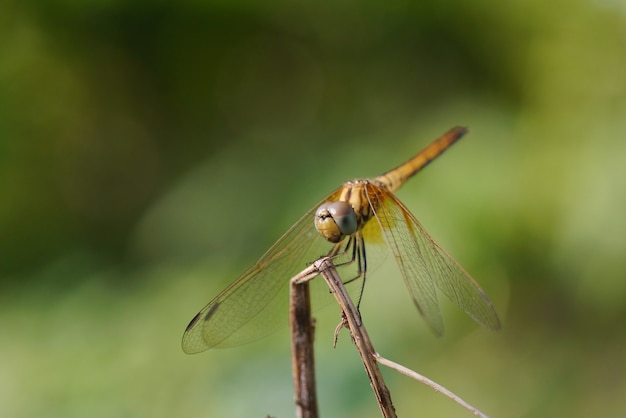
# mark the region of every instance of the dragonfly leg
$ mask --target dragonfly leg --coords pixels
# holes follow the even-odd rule
[[[348,242],[342,250],[341,247],[341,243],[335,244],[327,256],[335,260],[340,258],[351,252],[352,254],[348,260],[335,263],[335,267],[342,267],[353,263],[357,261],[357,275],[342,283],[346,284],[350,283],[362,276],[363,268],[363,260],[362,255],[364,248],[364,242],[362,237],[354,235],[348,239]]]
[[[360,305],[364,291],[366,279],[367,265],[366,250],[365,243],[361,235],[358,239],[357,252],[358,268],[356,277],[353,278],[344,283],[347,283],[360,279],[358,278],[362,278],[361,288],[359,292],[359,295],[356,308],[360,311]]]
[[[350,237],[347,243],[343,249],[341,242],[334,245],[327,255],[329,257],[335,260],[339,259],[347,254],[348,254],[351,250],[352,254],[349,260],[339,262],[335,264],[336,267],[343,266],[351,263],[355,261],[355,253],[356,249],[354,243],[355,240],[354,237]]]
[[[328,257],[335,259],[342,257],[351,252],[350,259],[335,264],[336,267],[339,267],[351,264],[356,261],[357,265],[357,271],[355,276],[343,282],[346,285],[363,278],[357,302],[357,311],[360,307],[360,304],[364,290],[366,278],[367,264],[365,242],[361,234],[353,234],[348,240],[348,242],[343,249],[341,243],[336,243],[328,254]]]
[[[336,259],[351,253],[350,259],[335,264],[335,267],[340,267],[357,262],[357,271],[355,276],[343,282],[346,285],[362,278],[363,280],[360,287],[358,299],[356,307],[360,314],[360,305],[364,291],[367,267],[366,253],[365,248],[365,242],[361,234],[357,233],[349,237],[347,244],[342,249],[342,243],[335,244],[328,254],[329,258]]]

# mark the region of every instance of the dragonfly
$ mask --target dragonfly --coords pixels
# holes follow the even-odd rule
[[[370,253],[386,249],[393,255],[413,302],[426,323],[436,335],[443,335],[444,325],[437,295],[441,292],[472,318],[487,329],[497,331],[502,327],[493,304],[478,284],[428,233],[416,218],[394,194],[404,183],[436,158],[468,132],[466,128],[454,127],[433,142],[405,163],[372,179],[359,179],[346,182],[303,215],[260,259],[206,305],[190,322],[183,334],[182,349],[189,354],[201,352],[210,348],[221,348],[241,345],[263,337],[287,324],[289,280],[311,262],[328,255],[345,261],[334,263],[344,269],[349,269],[350,276],[342,276],[346,282],[362,278],[361,295],[364,287]]]

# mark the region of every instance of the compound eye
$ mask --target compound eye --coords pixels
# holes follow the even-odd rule
[[[315,226],[318,232],[327,240],[334,243],[340,242],[344,237],[353,234],[357,229],[357,224],[356,215],[351,205],[345,202],[338,201],[334,202],[324,202],[317,210],[315,216]]]

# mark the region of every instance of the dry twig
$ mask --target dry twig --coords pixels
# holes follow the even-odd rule
[[[330,257],[322,257],[291,280],[291,295],[290,322],[292,326],[292,354],[294,378],[296,393],[297,417],[317,418],[317,404],[315,396],[315,386],[313,352],[313,339],[314,321],[310,315],[310,305],[308,281],[318,275],[322,275],[342,310],[342,320],[335,331],[334,341],[336,345],[338,332],[344,327],[348,328],[364,365],[384,418],[397,417],[389,393],[377,364],[378,362],[420,382],[443,394],[481,418],[487,418],[487,416],[444,387],[412,370],[380,356],[375,350],[361,319],[360,314],[354,305]]]
[[[294,382],[296,410],[296,418],[318,418],[318,411],[316,393],[314,359],[314,333],[315,325],[314,320],[311,316],[309,280],[318,275],[317,269],[311,266],[292,279],[290,283],[290,319],[292,350],[292,371]]]

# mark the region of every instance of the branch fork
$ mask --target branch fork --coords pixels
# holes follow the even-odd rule
[[[342,318],[334,333],[334,345],[336,345],[339,332],[344,328],[348,329],[363,363],[383,417],[392,418],[397,417],[391,398],[391,394],[385,383],[377,363],[382,364],[418,381],[423,383],[448,397],[479,417],[487,418],[487,416],[444,387],[412,370],[384,358],[376,352],[363,323],[360,314],[351,299],[330,257],[322,257],[290,280],[290,318],[292,349],[292,366],[295,391],[296,414],[297,418],[318,418],[318,413],[315,383],[313,342],[314,338],[315,321],[311,315],[309,281],[319,275],[324,278],[342,311]]]

